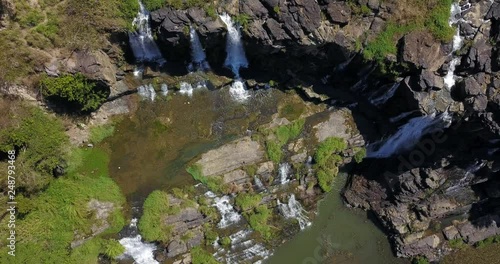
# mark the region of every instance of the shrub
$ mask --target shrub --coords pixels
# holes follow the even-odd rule
[[[200,247],[198,246],[191,249],[191,251],[192,263],[195,264],[218,264],[218,263],[212,255]]]
[[[40,11],[35,9],[31,9],[28,13],[21,17],[20,21],[18,22],[24,27],[32,27],[36,26],[44,20],[44,16]]]
[[[282,146],[277,143],[278,142],[270,141],[266,141],[266,145],[265,143],[266,149],[266,153],[268,158],[275,163],[279,163],[281,161],[283,154],[281,148]]]
[[[496,243],[500,243],[500,235],[496,235],[498,236],[493,236],[485,239],[474,244],[475,247],[478,248],[482,248],[490,245]]]
[[[111,239],[107,241],[104,246],[104,254],[109,257],[109,258],[114,259],[121,255],[125,252],[125,249],[117,240]]]
[[[213,226],[208,223],[206,223],[203,225],[203,229],[205,237],[205,244],[208,245],[212,245],[217,239],[218,238],[218,234],[214,231]]]
[[[223,247],[228,248],[231,246],[231,239],[228,237],[223,237],[220,241],[220,243]]]
[[[267,241],[271,240],[274,235],[272,231],[271,227],[268,222],[271,216],[271,212],[266,205],[260,205],[253,210],[244,214],[250,225],[252,229],[253,229],[261,235],[263,239]]]
[[[246,29],[251,19],[249,15],[245,14],[238,14],[237,16],[233,17],[233,21],[237,23],[237,24],[241,26],[245,29]]]
[[[240,193],[236,196],[235,200],[235,204],[243,210],[241,211],[246,211],[251,210],[257,207],[260,203],[262,199],[262,195],[260,194]]]
[[[223,193],[227,192],[226,191],[226,187],[228,186],[225,185],[221,176],[213,176],[207,177],[203,175],[201,165],[197,164],[193,164],[186,169],[187,172],[196,180],[207,186],[211,191],[218,193],[222,192]]]
[[[449,246],[454,249],[462,249],[468,246],[467,245],[461,238],[456,238],[458,239],[453,239],[449,241]]]
[[[347,145],[344,139],[341,138],[331,137],[323,141],[319,146],[315,153],[314,158],[317,164],[325,164],[329,157],[331,157],[334,152],[340,152],[346,149]]]
[[[107,97],[107,93],[101,89],[97,89],[95,84],[87,80],[83,74],[78,73],[74,75],[63,75],[59,77],[49,77],[45,75],[40,82],[40,87],[42,94],[50,99],[53,99],[67,103],[73,106],[79,111],[94,111],[103,103],[104,103]]]
[[[336,154],[346,149],[347,145],[343,139],[341,138],[330,137],[321,143],[315,153],[314,157],[316,164],[315,163],[316,174],[320,188],[325,192],[329,192],[331,188],[334,179],[337,175],[339,171],[337,165],[339,163],[342,161],[342,157]]]
[[[303,129],[305,123],[305,119],[300,119],[288,125],[278,127],[272,131],[272,132],[276,138],[276,141],[272,140],[268,140],[265,142],[266,150],[267,155],[270,160],[278,164],[281,160],[283,155],[282,151],[282,147],[291,140],[294,139],[300,135]]]
[[[359,149],[357,152],[356,152],[354,156],[354,161],[355,159],[356,163],[361,163],[362,161],[366,156],[366,149],[364,148]]]
[[[413,264],[429,264],[429,261],[424,257],[421,256],[414,258],[412,261]]]

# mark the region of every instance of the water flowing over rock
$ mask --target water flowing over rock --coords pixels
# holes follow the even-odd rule
[[[383,104],[393,97],[396,91],[399,87],[400,83],[398,82],[397,82],[390,86],[388,90],[381,89],[382,93],[381,95],[376,92],[375,93],[369,100],[373,105],[378,106]]]
[[[462,8],[460,6],[458,2],[453,2],[451,8],[451,14],[449,22],[450,27],[456,25],[457,27],[456,32],[453,38],[452,50],[451,54],[453,57],[450,62],[448,70],[446,76],[444,77],[444,81],[447,88],[450,89],[455,85],[456,77],[455,73],[456,67],[460,62],[461,56],[455,56],[454,53],[458,51],[462,47],[464,38],[460,34],[460,25],[457,24],[461,19]]]
[[[205,71],[210,70],[210,67],[206,59],[206,55],[201,43],[199,39],[197,31],[192,27],[190,27],[190,38],[191,48],[192,62],[189,66],[189,71],[194,71],[198,70]]]
[[[256,242],[252,237],[253,231],[249,229],[238,230],[236,233],[230,235],[229,237],[231,241],[231,246],[230,250],[222,248],[218,248],[217,252],[214,255],[217,260],[221,263],[235,264],[238,263],[261,263],[261,261],[267,259],[272,253],[272,252],[259,243]]]
[[[265,187],[261,180],[256,176],[254,176],[254,178],[255,186],[256,186],[258,190],[265,190]]]
[[[225,228],[230,226],[230,225],[238,223],[242,220],[242,216],[238,213],[236,211],[230,202],[230,196],[217,197],[214,193],[209,191],[204,195],[210,198],[214,198],[214,202],[213,206],[215,206],[221,215],[221,219],[217,226],[220,228]]]
[[[168,85],[166,84],[162,84],[161,87],[161,93],[163,96],[167,96],[168,92]]]
[[[150,13],[139,0],[140,9],[136,17],[131,24],[136,28],[136,31],[129,33],[129,42],[137,62],[154,62],[160,64],[160,65],[166,63],[153,37],[152,31],[150,25]]]
[[[289,182],[289,180],[288,178],[290,174],[291,168],[290,164],[286,163],[280,163],[278,171],[279,171],[279,175],[278,175],[280,182],[281,185],[285,184]]]
[[[180,88],[179,93],[185,95],[187,95],[191,97],[193,94],[193,92],[194,90],[192,85],[186,82],[182,82],[178,85],[180,85]]]
[[[155,245],[151,243],[143,243],[140,234],[132,237],[126,237],[119,240],[119,243],[125,248],[125,252],[120,256],[119,255],[118,259],[122,259],[131,258],[134,260],[134,263],[141,264],[158,264],[159,262],[154,259],[154,256],[153,252],[157,249]],[[129,228],[136,232],[131,232],[137,234],[137,219],[135,218],[131,220]]]
[[[301,205],[296,199],[294,194],[291,194],[291,195],[286,205],[277,200],[278,207],[284,217],[288,219],[296,219],[298,222],[301,230],[302,230],[311,225],[311,223],[308,218],[304,213],[306,213],[306,212]]]
[[[251,95],[250,94],[245,88],[245,86],[244,82],[240,80],[237,80],[233,82],[233,83],[230,87],[229,92],[231,96],[235,101],[240,102],[244,102],[249,99]]]
[[[410,150],[424,135],[439,131],[450,126],[451,125],[452,117],[447,111],[438,115],[434,113],[427,116],[417,117],[412,119],[406,124],[400,127],[397,132],[386,140],[370,145],[367,149],[367,157],[378,158],[385,158],[402,153],[402,152]]]
[[[227,44],[226,45],[226,50],[227,56],[224,65],[232,70],[237,79],[239,76],[239,71],[241,67],[245,68],[248,67],[248,62],[245,53],[241,37],[240,29],[235,25],[231,18],[228,14],[224,13],[220,17],[227,27],[228,33],[226,37]]]
[[[138,94],[143,98],[152,101],[154,101],[156,96],[156,93],[152,84],[147,84],[149,85],[143,85],[138,87]]]

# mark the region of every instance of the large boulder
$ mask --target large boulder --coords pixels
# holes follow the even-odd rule
[[[402,38],[398,56],[398,60],[403,63],[407,63],[412,69],[425,69],[429,71],[437,71],[446,60],[446,54],[443,50],[440,42],[434,39],[430,33],[419,31],[414,31],[409,33]]]
[[[332,22],[340,24],[347,24],[351,18],[351,9],[348,3],[346,2],[333,2],[327,5],[327,12],[328,16]]]

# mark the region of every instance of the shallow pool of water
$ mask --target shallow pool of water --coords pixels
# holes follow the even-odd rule
[[[393,256],[388,240],[384,233],[367,218],[367,214],[359,210],[349,209],[344,206],[341,196],[341,190],[345,184],[347,176],[341,173],[336,179],[334,183],[335,187],[319,204],[319,213],[314,220],[312,226],[295,236],[292,240],[288,241],[278,248],[273,256],[266,263],[271,264],[294,263],[301,264],[328,263],[343,263],[347,264],[362,263],[378,264],[399,263],[409,263],[409,262]]]

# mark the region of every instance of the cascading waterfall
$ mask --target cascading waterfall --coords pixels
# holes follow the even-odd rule
[[[256,176],[254,176],[254,181],[256,186],[258,190],[265,190],[265,187],[261,180]]]
[[[288,179],[291,169],[291,168],[290,164],[286,163],[281,163],[279,166],[279,170],[278,168],[280,183],[281,185],[285,184],[290,180]]]
[[[387,90],[383,89],[378,89],[383,92],[382,93],[381,95],[378,93],[377,92],[373,95],[369,99],[372,104],[372,105],[377,106],[381,105],[385,103],[391,98],[392,98],[399,87],[400,86],[400,82],[397,82],[390,86],[391,87]]]
[[[243,46],[241,38],[240,28],[236,27],[231,18],[228,14],[224,13],[225,14],[220,15],[221,20],[224,22],[227,28],[228,32],[226,39],[226,48],[227,56],[224,65],[232,70],[236,78],[239,78],[239,71],[241,67],[245,68],[248,67],[248,63]]]
[[[133,21],[132,24],[137,31],[129,33],[129,42],[133,52],[135,59],[139,62],[154,62],[160,64],[160,65],[166,63],[159,49],[154,40],[152,32],[150,25],[150,13],[139,0],[140,9],[136,17]]]
[[[460,35],[460,28],[457,24],[457,26],[456,32],[453,38],[453,45],[451,54],[453,57],[449,65],[448,71],[444,79],[445,84],[448,89],[451,89],[455,85],[456,79],[455,71],[456,67],[460,62],[460,56],[454,56],[455,52],[459,50],[462,47],[464,38]],[[453,2],[451,8],[451,16],[449,20],[449,26],[451,27],[455,25],[461,20],[461,14],[463,10],[457,2]]]
[[[305,229],[306,227],[311,225],[311,223],[308,218],[304,213],[305,212],[306,212],[301,205],[296,199],[294,194],[291,194],[287,204],[284,204],[277,200],[278,207],[285,218],[290,219],[290,218],[297,219],[298,222],[301,230]]]
[[[242,215],[238,214],[230,202],[230,196],[217,197],[213,192],[209,191],[205,193],[205,197],[213,198],[214,202],[213,206],[217,208],[221,216],[221,219],[217,226],[219,228],[225,228],[231,225],[240,222],[242,219]]]
[[[168,85],[166,84],[162,84],[161,87],[161,93],[163,96],[167,96],[168,94]]]
[[[451,115],[447,112],[437,115],[434,113],[430,115],[410,119],[408,123],[400,127],[397,132],[386,140],[368,146],[367,151],[367,157],[378,158],[386,158],[400,153],[409,150],[418,143],[421,138],[425,135],[439,131],[450,126],[452,119]]]
[[[143,243],[140,235],[136,235],[131,237],[126,237],[119,240],[119,243],[125,248],[125,252],[117,259],[123,259],[130,258],[134,259],[134,263],[141,264],[159,264],[154,258],[153,252],[157,249],[155,245],[151,243]],[[129,227],[132,231],[132,234],[138,234],[137,225],[137,219],[135,218],[131,220]]]
[[[210,67],[206,59],[206,55],[204,50],[199,39],[198,35],[196,31],[193,27],[190,27],[190,34],[191,48],[192,62],[189,66],[189,71],[195,71],[197,70],[206,71],[210,69]]]
[[[461,187],[464,187],[470,184],[470,182],[474,179],[475,175],[475,173],[485,166],[487,164],[483,161],[476,161],[476,162],[470,165],[466,168],[464,176],[460,179],[458,183],[450,187],[446,190],[447,193],[451,192],[456,191],[461,189]]]
[[[186,82],[182,82],[178,85],[180,85],[180,88],[179,93],[190,96],[190,98],[193,94],[193,89],[192,85]]]
[[[152,84],[148,84],[146,85],[142,85],[137,88],[138,94],[143,98],[147,99],[151,101],[154,101],[156,96],[156,93]]]
[[[227,56],[224,65],[232,70],[235,76],[236,81],[231,85],[230,90],[230,94],[236,101],[243,102],[247,100],[251,96],[245,88],[245,85],[242,80],[239,79],[239,74],[240,68],[248,68],[248,60],[247,60],[241,39],[240,29],[236,27],[231,18],[228,14],[224,13],[220,17],[227,27],[228,33],[226,37],[226,50]]]

